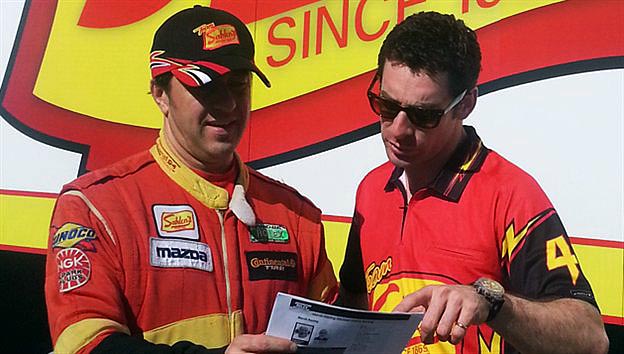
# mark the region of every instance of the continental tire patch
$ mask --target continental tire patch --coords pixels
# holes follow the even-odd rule
[[[85,253],[79,249],[75,248],[66,248],[57,253],[56,258],[58,273],[58,278],[59,290],[61,293],[69,291],[80,287],[87,283],[90,278],[91,272],[91,264],[89,259]]]
[[[256,251],[254,252],[246,252],[246,257],[249,274],[249,278],[251,281],[268,279],[279,280],[285,280],[296,281],[298,277],[297,266],[297,254],[289,252],[280,252]]]

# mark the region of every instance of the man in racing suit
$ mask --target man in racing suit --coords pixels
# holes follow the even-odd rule
[[[426,12],[410,16],[390,32],[379,53],[377,73],[367,92],[372,110],[380,116],[381,134],[389,161],[370,172],[360,184],[344,262],[341,269],[340,303],[383,311],[426,310],[419,330],[408,344],[405,353],[605,353],[608,349],[608,341],[590,285],[584,277],[559,217],[538,185],[528,174],[485,147],[473,128],[463,125],[463,121],[473,110],[477,97],[476,83],[480,68],[481,55],[475,33],[451,15]]]
[[[56,353],[142,353],[295,352],[295,343],[264,335],[273,301],[278,291],[330,302],[337,287],[331,263],[326,256],[320,210],[291,188],[264,176],[243,164],[234,151],[240,140],[250,113],[251,71],[255,72],[268,87],[270,83],[253,62],[254,48],[250,33],[240,20],[225,11],[197,6],[172,15],[156,32],[150,57],[152,77],[151,94],[164,116],[164,126],[154,147],[102,169],[91,172],[64,186],[58,199],[51,222],[45,289],[51,333]]]

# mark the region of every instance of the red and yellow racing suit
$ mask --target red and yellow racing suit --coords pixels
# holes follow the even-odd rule
[[[180,162],[164,141],[159,139],[154,147],[103,169],[86,174],[64,187],[56,204],[51,223],[45,288],[51,334],[56,353],[88,353],[110,333],[120,332],[155,343],[171,344],[184,340],[212,348],[224,348],[237,335],[243,333],[261,333],[265,331],[273,301],[278,291],[327,301],[335,294],[336,281],[331,264],[326,255],[320,210],[293,189],[266,177],[239,162],[239,174],[232,195],[204,179]]]

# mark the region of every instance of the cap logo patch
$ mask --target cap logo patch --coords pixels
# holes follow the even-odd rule
[[[91,264],[85,253],[76,248],[66,248],[57,253],[56,258],[58,273],[59,292],[67,292],[73,289],[80,287],[88,282],[91,272]]]
[[[197,33],[198,36],[202,36],[203,40],[203,50],[214,50],[227,45],[234,44],[239,44],[239,39],[235,27],[228,24],[224,24],[216,26],[213,22],[209,24],[204,24],[194,29],[192,33]]]

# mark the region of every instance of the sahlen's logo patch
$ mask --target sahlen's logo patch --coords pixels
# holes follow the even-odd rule
[[[96,238],[95,231],[92,229],[79,224],[71,223],[66,223],[61,226],[53,236],[52,247],[55,248],[69,248],[74,247],[80,243],[84,241],[90,242]]]
[[[246,252],[246,257],[250,280],[261,280],[268,279],[296,281],[298,277],[297,266],[297,253],[287,252],[253,251],[255,252]]]
[[[161,220],[162,230],[168,232],[172,232],[188,230],[193,230],[195,227],[195,225],[192,211],[188,210],[183,210],[178,212],[163,212],[161,215]]]
[[[174,238],[180,238],[192,240],[199,240],[199,235],[196,215],[194,209],[189,205],[153,205],[153,213],[157,228],[157,232],[161,237]]]
[[[91,272],[91,264],[86,254],[79,249],[75,248],[69,248],[61,250],[57,253],[56,257],[58,276],[59,292],[67,292],[82,286],[87,283],[90,278]]]
[[[289,243],[289,235],[288,230],[284,227],[280,225],[264,224],[258,224],[249,228],[250,234],[250,238],[251,242],[258,243]]]

